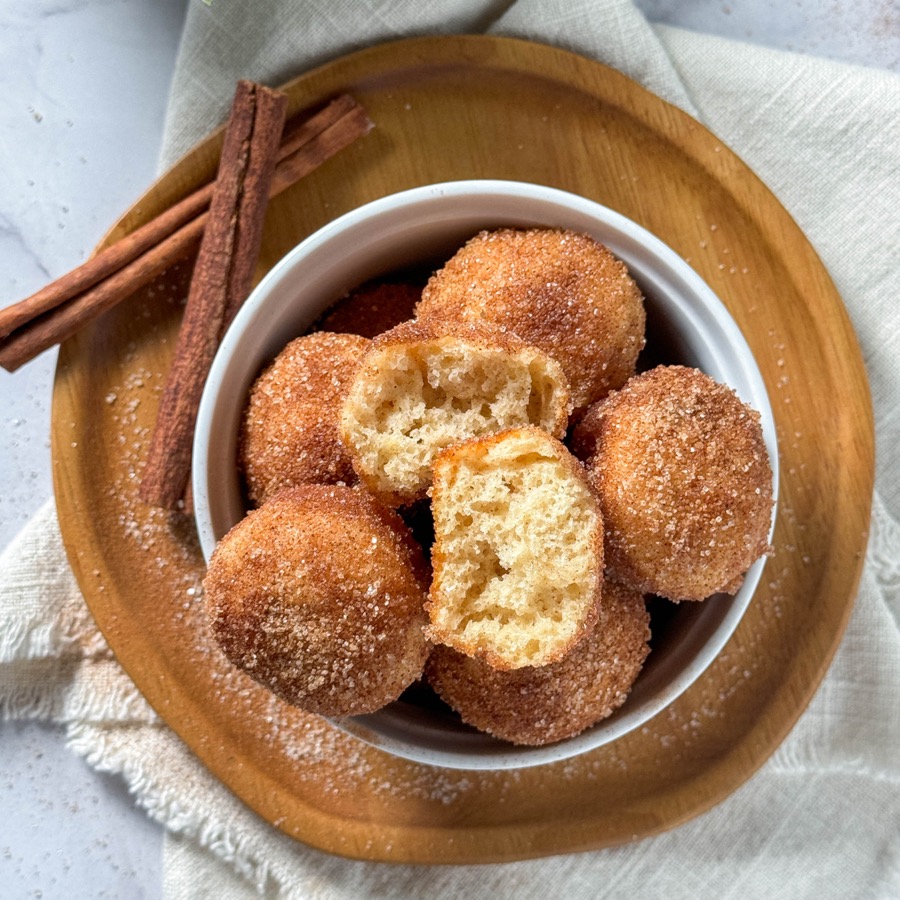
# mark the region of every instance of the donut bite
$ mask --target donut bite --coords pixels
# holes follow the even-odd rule
[[[427,283],[416,311],[419,319],[445,318],[455,321],[482,321],[513,333],[559,361],[569,383],[576,417],[588,406],[624,384],[634,373],[637,357],[645,343],[645,312],[642,293],[623,264],[603,245],[587,235],[556,228],[502,229],[481,232],[465,244]]]
[[[660,366],[634,378],[622,389],[591,409],[573,432],[572,445],[578,455],[586,459],[604,514],[607,577],[640,591],[676,600],[701,600],[717,592],[735,593],[750,565],[769,550],[768,535],[773,504],[773,476],[758,413],[742,402],[732,390],[697,370],[680,366]]]
[[[205,603],[215,639],[229,660],[284,700],[310,712],[326,716],[353,715],[375,711],[390,702],[421,675],[428,650],[424,629],[427,622],[424,606],[430,580],[423,555],[400,518],[359,489],[338,486],[304,485],[283,491],[240,521],[219,543],[210,560],[204,584]]]
[[[473,440],[447,449],[435,459],[432,498],[435,540],[432,549],[433,576],[428,601],[430,639],[503,670],[546,665],[560,659],[591,630],[598,615],[603,577],[603,527],[598,505],[583,468],[561,443],[536,427],[524,427]]]
[[[352,484],[357,480],[349,455],[339,437],[339,411],[348,386],[371,343],[362,336],[321,332],[300,337],[290,342],[254,382],[243,420],[239,446],[239,459],[251,505],[259,506],[282,489],[305,483]]]
[[[426,664],[425,677],[428,684],[467,723],[481,731],[516,744],[536,746],[553,743],[574,736],[612,714],[625,701],[649,651],[650,619],[642,594],[608,582],[604,585],[598,620],[591,631],[559,661],[539,667],[529,666],[505,672],[447,646],[435,646]]]
[[[424,498],[430,484],[432,462],[439,451],[473,437],[522,425],[536,425],[559,437],[564,433],[570,408],[568,386],[559,362],[514,336],[489,327],[467,323],[415,322],[405,323],[374,339],[346,394],[341,412],[340,433],[360,480],[383,501],[397,507]]]
[[[391,281],[366,284],[350,292],[331,307],[316,325],[316,330],[354,334],[369,338],[373,338],[413,317],[416,305],[421,297],[421,287],[405,282],[395,282]]]

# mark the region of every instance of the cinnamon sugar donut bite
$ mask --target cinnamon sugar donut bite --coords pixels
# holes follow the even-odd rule
[[[210,560],[204,584],[205,603],[216,640],[231,662],[286,701],[311,712],[330,717],[373,712],[397,698],[422,672],[427,653],[424,606],[429,578],[423,555],[400,518],[359,489],[337,486],[303,485],[282,492],[239,522],[219,543]]]
[[[773,475],[757,412],[743,403],[732,390],[693,368],[662,365],[631,380],[626,386],[590,410],[572,434],[575,450],[589,456],[588,466],[597,489],[605,521],[607,577],[644,592],[657,594],[673,600],[701,600],[716,592],[735,593],[750,565],[769,549],[768,536],[773,502]]]
[[[419,318],[446,317],[456,320],[489,322],[513,333],[560,361],[569,382],[576,414],[621,386],[634,374],[637,357],[644,344],[645,314],[642,294],[623,264],[606,247],[589,236],[562,229],[545,228],[519,229],[504,228],[480,233],[463,246],[428,282],[416,311]]]
[[[597,622],[592,631],[560,660],[545,666],[525,667],[512,671],[500,671],[483,662],[445,646],[435,646],[426,665],[425,678],[434,691],[469,724],[482,731],[516,744],[535,746],[548,744],[572,737],[612,714],[625,701],[649,651],[650,619],[641,593],[606,582]]]
[[[446,450],[435,459],[432,495],[435,541],[432,547],[433,578],[428,602],[430,638],[503,670],[546,665],[563,657],[594,625],[600,601],[603,570],[603,527],[598,505],[582,466],[558,441],[533,425],[473,440]]]
[[[381,282],[364,285],[352,291],[332,306],[317,324],[317,330],[355,334],[365,337],[372,338],[414,317],[415,306],[421,297],[421,287],[406,282]]]
[[[357,479],[348,455],[339,437],[338,415],[347,387],[369,346],[369,340],[355,335],[320,332],[301,337],[290,342],[253,384],[244,417],[239,449],[240,460],[251,504],[258,506],[284,488],[304,483],[355,483]]]
[[[479,435],[527,424],[535,424],[560,437],[565,431],[569,409],[568,385],[559,363],[516,337],[486,326],[465,323],[407,322],[376,338],[348,390],[341,414],[341,434],[361,482],[386,502],[399,507],[424,497],[431,481],[431,467],[434,456],[444,448]]]

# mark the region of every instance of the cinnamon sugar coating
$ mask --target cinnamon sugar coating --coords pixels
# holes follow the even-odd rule
[[[621,386],[634,374],[637,357],[644,345],[645,313],[642,294],[624,266],[607,248],[589,236],[566,230],[549,228],[517,229],[504,228],[480,233],[463,246],[427,283],[416,313],[420,319],[439,317],[491,323],[515,334],[559,360],[569,382],[576,416],[591,404]]]
[[[361,489],[338,486],[304,485],[284,491],[239,522],[220,542],[212,556],[204,583],[205,601],[214,636],[229,660],[283,699],[310,712],[328,716],[352,715],[375,711],[398,697],[421,673],[429,649],[423,632],[427,620],[423,609],[430,577],[422,552],[397,514],[381,506]]]
[[[773,502],[773,475],[757,412],[743,403],[732,390],[697,370],[680,366],[660,366],[633,379],[622,389],[588,411],[573,433],[572,445],[580,456],[585,457],[599,495],[605,523],[606,577],[647,593],[653,593],[675,600],[701,600],[718,591],[733,593],[739,588],[748,567],[769,549],[768,536]]]
[[[347,387],[369,347],[370,341],[357,335],[318,332],[291,341],[254,383],[244,417],[239,453],[249,498],[257,507],[283,489],[305,483],[354,484],[356,477],[350,459],[339,437],[338,415]]]
[[[316,330],[352,334],[373,338],[409,319],[413,318],[416,304],[421,297],[421,287],[409,283],[395,282],[384,282],[364,285],[352,291],[328,309],[316,326]]]
[[[468,724],[502,739],[524,745],[544,745],[572,737],[611,714],[625,701],[649,651],[649,616],[641,594],[618,585],[605,583],[598,621],[592,631],[559,661],[540,667],[529,666],[511,671],[500,671],[482,661],[445,646],[435,646],[426,665],[426,681]]]

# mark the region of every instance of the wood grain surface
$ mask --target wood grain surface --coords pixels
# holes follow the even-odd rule
[[[714,665],[677,701],[637,732],[577,759],[532,769],[492,773],[441,770],[391,757],[278,700],[228,665],[210,640],[201,605],[202,562],[191,523],[141,505],[136,490],[190,275],[184,266],[137,294],[62,347],[54,394],[52,432],[55,486],[63,539],[85,598],[116,655],[153,706],[214,774],[265,819],[309,845],[356,858],[420,862],[489,862],[604,847],[654,834],[698,815],[730,794],[766,760],[799,717],[825,672],[851,611],[866,545],[873,477],[873,425],[866,377],[854,333],[828,274],[796,224],[748,167],[701,125],[616,72],[568,52],[512,39],[443,36],[372,47],[314,70],[286,86],[292,114],[349,91],[370,111],[376,130],[273,201],[267,217],[258,277],[302,238],[340,213],[385,194],[430,182],[478,177],[518,179],[567,189],[612,207],[654,232],[689,261],[718,294],[743,330],[764,375],[776,418],[782,470],[774,554],[743,622]],[[108,244],[183,196],[214,172],[222,135],[216,133],[175,166],[111,229]]]

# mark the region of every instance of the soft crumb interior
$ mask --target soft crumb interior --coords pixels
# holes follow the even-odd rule
[[[466,343],[447,339],[404,347],[383,349],[366,372],[376,371],[375,378],[368,378],[365,394],[351,394],[344,409],[344,422],[361,464],[384,492],[410,494],[423,492],[430,482],[432,461],[439,451],[469,438],[528,424],[555,432],[560,408],[564,407],[566,387],[542,359],[529,354],[474,347]]]
[[[598,517],[589,491],[561,460],[526,446],[503,448],[505,458],[497,459],[500,447],[483,459],[460,459],[441,481],[441,506],[435,509],[436,528],[442,556],[441,593],[434,625],[460,637],[460,645],[486,647],[519,665],[542,665],[555,648],[568,643],[584,622],[586,608],[596,600]]]

